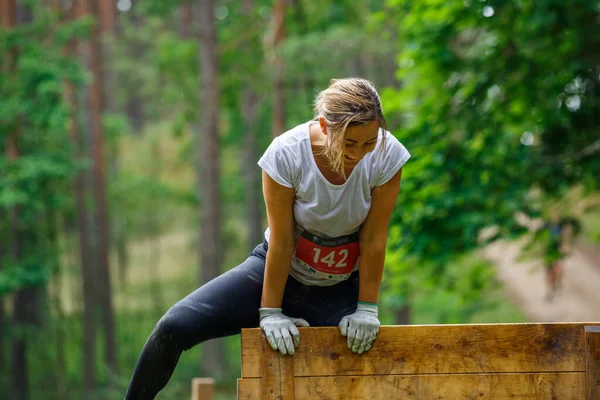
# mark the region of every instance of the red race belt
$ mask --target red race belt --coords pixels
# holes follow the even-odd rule
[[[313,269],[322,273],[330,275],[345,275],[351,273],[359,257],[359,237],[358,232],[345,236],[329,239],[321,238],[304,230],[298,241],[296,249],[295,257]]]

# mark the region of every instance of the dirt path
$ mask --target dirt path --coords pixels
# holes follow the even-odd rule
[[[600,257],[583,246],[576,246],[574,252],[566,261],[564,268],[563,288],[550,303],[546,299],[546,289],[543,266],[538,262],[533,261],[519,262],[515,261],[519,254],[520,242],[498,242],[486,247],[483,251],[484,256],[497,265],[499,279],[504,282],[508,295],[519,303],[523,311],[533,322],[600,322]]]

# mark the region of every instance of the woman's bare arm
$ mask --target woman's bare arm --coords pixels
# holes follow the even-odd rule
[[[359,295],[358,300],[362,302],[378,303],[378,300],[384,265],[388,228],[394,206],[399,192],[402,173],[402,168],[389,181],[382,185],[375,187],[372,191],[371,207],[368,215],[360,230],[359,237],[360,248],[359,269]]]
[[[268,308],[281,308],[284,290],[290,269],[291,260],[294,253],[294,229],[293,206],[295,195],[294,189],[283,186],[273,180],[264,170],[262,174],[263,190],[270,233],[261,303],[261,307]]]

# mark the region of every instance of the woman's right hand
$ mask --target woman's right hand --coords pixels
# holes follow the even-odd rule
[[[259,308],[260,322],[260,327],[264,332],[269,343],[273,350],[278,350],[284,355],[288,354],[293,355],[299,343],[299,332],[297,327],[308,327],[310,326],[306,320],[298,318],[291,318],[283,314],[281,308]]]

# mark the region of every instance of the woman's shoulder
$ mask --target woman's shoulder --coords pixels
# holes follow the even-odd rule
[[[410,157],[410,153],[397,137],[387,130],[381,129],[380,132],[380,138],[376,147],[373,153],[373,162],[377,161],[381,157],[389,159],[402,159],[406,160]]]
[[[385,144],[390,146],[390,148],[394,151],[406,150],[406,149],[399,139],[393,134],[391,132],[387,130],[383,130],[383,135],[385,140]]]
[[[273,138],[269,147],[268,152],[279,154],[279,156],[288,159],[296,164],[301,165],[303,160],[307,155],[310,146],[306,143],[310,143],[310,138],[308,130],[308,124],[304,123],[294,127]]]
[[[306,164],[307,153],[311,150],[305,141],[309,141],[308,128],[307,124],[300,124],[281,134],[273,138],[271,142],[259,160],[258,165],[280,184],[289,187],[295,187],[300,180],[302,173],[302,169]]]
[[[402,143],[391,132],[382,129],[382,136],[383,140],[380,140],[377,147],[373,153],[371,160],[371,164],[374,172],[372,176],[375,180],[373,184],[376,186],[382,185],[391,179],[406,162],[410,159],[411,155]]]
[[[272,143],[282,148],[290,148],[301,146],[309,139],[308,127],[308,123],[304,123],[295,126],[288,130],[273,138]]]

